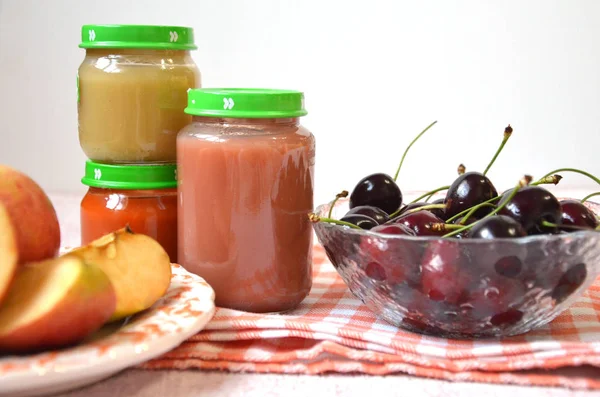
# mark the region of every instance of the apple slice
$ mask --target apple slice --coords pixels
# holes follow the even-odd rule
[[[149,308],[165,294],[169,287],[171,279],[171,266],[168,254],[157,241],[146,235],[133,233],[129,228],[124,228],[104,236],[83,247],[77,248],[64,255],[78,257],[101,268],[109,277],[115,288],[117,299],[117,307],[110,321],[121,319]]]
[[[18,248],[14,232],[13,226],[5,206],[0,201],[0,306],[8,290],[14,276],[18,261]]]
[[[0,309],[0,352],[22,353],[62,347],[78,343],[87,336],[102,327],[114,312],[116,305],[116,295],[111,282],[104,272],[97,267],[85,264],[82,260],[75,257],[66,257],[22,265],[19,268],[7,295]]]

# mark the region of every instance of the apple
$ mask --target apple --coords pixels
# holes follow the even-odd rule
[[[16,240],[13,227],[7,211],[4,205],[0,202],[0,306],[13,279],[14,274],[17,267],[18,251]]]
[[[12,223],[18,248],[18,260],[20,264],[40,261],[55,257],[58,253],[60,246],[60,229],[55,209],[45,192],[33,179],[19,171],[4,165],[0,165],[0,203],[4,204]]]
[[[172,274],[169,256],[162,246],[154,239],[146,235],[135,233],[127,227],[97,239],[85,246],[77,248],[65,255],[81,258],[87,263],[92,263],[102,269],[109,277],[115,288],[117,299],[117,307],[110,321],[118,320],[149,308],[164,295],[169,288]]]
[[[75,257],[63,257],[45,261],[27,264],[19,267],[8,293],[0,308],[0,352],[24,353],[63,347],[75,344],[102,327],[114,312],[116,305],[116,294],[111,282],[102,270]]]

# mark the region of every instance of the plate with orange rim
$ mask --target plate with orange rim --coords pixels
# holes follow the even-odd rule
[[[64,349],[23,356],[0,356],[0,396],[31,396],[58,393],[84,386],[107,378],[125,369],[142,363],[168,352],[190,337],[202,330],[211,319],[215,312],[214,291],[204,279],[187,271],[179,265],[172,263],[172,277],[170,286],[166,294],[150,308],[120,322],[107,325],[76,346]]]

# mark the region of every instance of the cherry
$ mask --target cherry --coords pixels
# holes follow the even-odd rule
[[[457,304],[464,301],[468,298],[468,291],[469,287],[472,282],[472,278],[467,271],[471,266],[468,255],[464,255],[460,247],[460,243],[454,240],[446,240],[442,239],[429,243],[421,260],[422,284],[422,292],[434,301],[445,301],[452,304]]]
[[[418,208],[428,205],[433,204],[443,204],[444,200],[443,198],[434,201],[431,203],[424,202],[420,202],[410,203],[406,205],[399,211],[398,216],[404,215],[407,211]],[[427,210],[442,220],[446,219],[444,210],[441,208],[432,208]]]
[[[416,234],[413,230],[406,226],[397,222],[396,224],[386,224],[377,226],[371,229],[372,232],[383,233],[381,234],[401,235],[416,236]]]
[[[552,298],[556,300],[557,304],[563,301],[581,286],[587,277],[587,271],[584,263],[579,263],[568,270],[560,279],[552,292]]]
[[[495,315],[490,319],[490,323],[495,326],[502,326],[513,325],[520,321],[524,314],[522,311],[512,308],[504,312]]]
[[[507,311],[513,306],[521,305],[525,297],[526,291],[525,286],[521,280],[503,277],[489,277],[487,272],[482,272],[477,283],[471,292],[468,301],[473,307],[473,315],[479,318],[488,318]]]
[[[527,235],[520,223],[509,217],[504,215],[495,215],[480,221],[469,230],[468,237],[471,238],[489,239],[502,238],[512,238],[523,237]]]
[[[365,215],[359,214],[351,214],[347,215],[339,220],[350,223],[355,225],[362,229],[369,230],[378,225],[377,221],[370,217]]]
[[[451,222],[458,225],[458,224],[469,225],[479,220],[481,218],[471,215],[464,223],[460,223],[463,222],[464,216],[458,218]]]
[[[599,223],[594,213],[578,200],[560,200],[561,218],[561,225],[583,227],[592,229],[596,229]],[[577,229],[565,228],[561,228],[566,231],[573,231]]]
[[[429,210],[432,213],[436,216],[443,220],[445,220],[449,218],[446,214],[444,209],[440,208],[434,208]],[[443,198],[439,198],[441,199],[434,200],[431,204],[444,204],[445,199]]]
[[[358,214],[365,215],[375,220],[379,224],[384,224],[390,219],[388,214],[384,211],[377,207],[369,206],[358,206],[349,210],[346,214],[346,216],[353,214]]]
[[[478,172],[467,172],[457,177],[448,190],[444,201],[446,205],[445,214],[447,219],[467,209],[491,199],[497,196],[497,191],[490,180],[485,176]],[[473,214],[481,218],[491,212],[490,207],[482,207]]]
[[[360,206],[371,206],[376,207],[384,211],[388,214],[394,213],[402,205],[402,194],[398,186],[395,182],[389,175],[382,173],[376,173],[361,179],[355,187],[350,196],[349,205],[351,209]]]
[[[440,236],[444,234],[444,231],[436,231],[431,228],[432,223],[444,223],[441,219],[437,217],[427,210],[420,211],[403,215],[391,221],[395,224],[401,224],[414,231],[417,236]]]
[[[507,216],[515,220],[521,224],[528,235],[536,234],[551,233],[557,230],[555,227],[543,226],[541,222],[545,221],[554,224],[559,224],[561,220],[561,213],[560,204],[556,197],[547,190],[539,186],[523,186],[508,203],[507,201],[512,191],[504,192],[498,205],[501,206],[507,203],[497,214]]]
[[[395,241],[382,244],[383,239],[380,237],[368,237],[361,240],[359,258],[355,260],[364,270],[367,276],[376,281],[385,281],[388,285],[397,284],[407,281],[412,284],[417,284],[420,277],[419,259],[421,255],[420,248],[409,242],[403,241]],[[405,235],[415,235],[411,230],[401,225],[382,225],[377,228],[384,228],[393,227],[397,229],[404,228]]]
[[[494,265],[494,270],[500,275],[509,278],[515,278],[521,274],[523,268],[523,264],[521,260],[516,256],[512,255],[500,258]]]
[[[426,205],[428,205],[428,203],[424,202],[413,202],[415,203],[411,203],[407,204],[400,209],[397,215],[398,216],[400,216],[406,213],[407,211],[425,206]]]

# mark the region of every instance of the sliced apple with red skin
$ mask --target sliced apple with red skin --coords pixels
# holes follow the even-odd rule
[[[76,344],[103,326],[114,312],[116,305],[116,294],[111,282],[106,274],[98,267],[84,263],[81,259],[74,257],[62,257],[54,259],[20,266],[5,299],[0,307],[0,352],[17,353],[26,353],[64,347]]]
[[[12,282],[17,267],[18,257],[18,248],[12,224],[9,216],[4,205],[0,202],[0,306]]]
[[[117,299],[117,307],[110,321],[118,320],[142,311],[150,307],[164,295],[170,286],[171,276],[171,266],[168,254],[158,242],[149,236],[135,233],[127,227],[104,236],[83,247],[77,248],[64,255],[78,257],[101,268],[109,277],[115,288]]]

